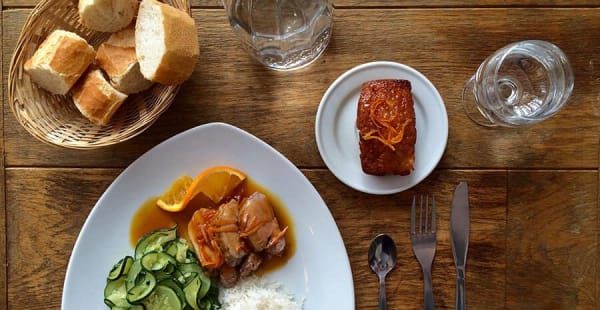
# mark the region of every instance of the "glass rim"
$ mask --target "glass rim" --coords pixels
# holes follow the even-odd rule
[[[571,63],[563,50],[553,43],[543,40],[523,40],[508,44],[497,50],[487,59],[483,62],[488,62],[490,58],[497,54],[501,53],[501,57],[495,64],[491,71],[493,75],[489,82],[481,82],[488,87],[491,82],[493,87],[494,100],[501,100],[500,89],[495,85],[500,78],[499,73],[501,67],[507,57],[517,48],[529,43],[541,46],[548,52],[550,52],[555,60],[559,61],[564,72],[566,86],[558,104],[548,114],[544,114],[542,118],[522,115],[519,119],[530,123],[537,122],[550,117],[559,111],[569,100],[573,90],[575,79]],[[488,112],[498,116],[502,115],[498,109],[489,109]],[[514,123],[501,120],[509,125],[521,125],[520,122]],[[508,107],[502,105],[500,110],[507,111]],[[484,91],[486,99],[489,99],[488,93]],[[475,83],[475,87],[480,87],[479,83]],[[542,63],[545,69],[548,69],[543,62]]]

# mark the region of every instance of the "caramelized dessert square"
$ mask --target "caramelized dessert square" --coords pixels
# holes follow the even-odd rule
[[[357,113],[357,127],[359,134],[360,159],[362,168],[365,173],[373,175],[409,175],[414,168],[416,135],[415,115],[410,81],[404,80],[384,79],[366,82],[362,84]]]

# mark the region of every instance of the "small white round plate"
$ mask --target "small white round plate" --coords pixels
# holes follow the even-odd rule
[[[437,89],[423,74],[408,66],[399,63],[382,61],[363,64],[348,71],[335,80],[325,93],[320,103],[316,117],[315,130],[317,145],[323,161],[335,176],[343,183],[359,191],[372,194],[391,194],[401,192],[412,187],[429,175],[439,162],[445,150],[448,134],[448,118],[444,103]],[[362,83],[377,79],[403,79],[411,81],[415,113],[417,133],[414,170],[408,176],[376,176],[365,174],[362,170],[360,160],[359,139],[356,127],[357,108]]]

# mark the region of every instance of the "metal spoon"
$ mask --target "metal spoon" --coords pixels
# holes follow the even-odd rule
[[[385,282],[385,278],[389,271],[393,269],[396,263],[397,255],[396,246],[392,238],[384,234],[380,234],[373,239],[370,246],[368,254],[368,260],[370,268],[376,273],[379,279],[379,310],[387,310]]]

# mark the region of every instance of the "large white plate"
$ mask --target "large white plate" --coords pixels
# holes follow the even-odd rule
[[[158,195],[170,186],[171,182],[183,174],[194,175],[209,167],[217,165],[229,165],[240,169],[245,172],[255,181],[279,196],[288,210],[295,224],[296,252],[284,267],[265,276],[270,280],[280,282],[299,299],[304,299],[304,309],[354,309],[354,290],[349,260],[339,231],[327,207],[318,193],[305,177],[293,164],[277,151],[259,139],[240,129],[223,123],[212,123],[188,130],[158,145],[131,164],[111,185],[101,197],[87,219],[75,244],[68,266],[63,291],[62,310],[108,309],[103,303],[103,292],[108,271],[120,258],[133,253],[129,240],[130,221],[135,212],[149,197]]]
[[[336,79],[324,94],[317,112],[315,127],[317,145],[323,161],[337,178],[348,186],[360,191],[373,194],[391,194],[406,190],[417,184],[430,174],[441,158],[445,150],[448,134],[448,122],[447,113],[442,99],[434,85],[423,74],[408,66],[393,62],[380,61],[363,64],[353,68]],[[374,79],[405,79],[411,82],[415,112],[417,135],[417,141],[415,147],[415,161],[414,170],[409,176],[375,176],[365,174],[362,170],[360,162],[359,139],[356,127],[357,108],[362,83]]]

